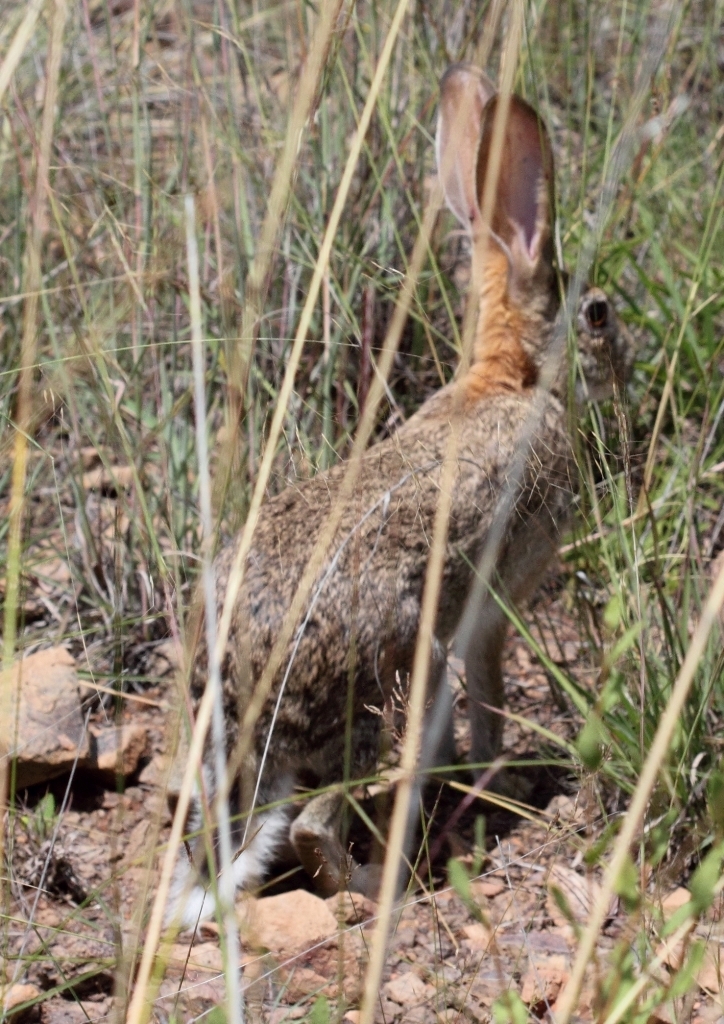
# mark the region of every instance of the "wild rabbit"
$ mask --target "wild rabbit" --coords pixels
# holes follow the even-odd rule
[[[470,66],[455,66],[442,79],[437,158],[448,204],[471,234],[474,281],[480,285],[480,305],[471,367],[432,397],[394,435],[365,452],[354,498],[348,503],[300,627],[256,723],[253,745],[229,793],[238,853],[233,868],[235,885],[249,887],[261,880],[277,848],[288,838],[321,893],[329,896],[347,882],[362,891],[369,879],[347,858],[339,836],[341,787],[312,799],[290,826],[289,798],[300,786],[329,787],[347,777],[360,779],[374,770],[378,755],[381,709],[397,678],[404,680],[410,669],[418,633],[421,601],[444,458],[454,417],[458,417],[459,443],[430,681],[444,677],[446,648],[461,620],[480,556],[504,492],[511,490],[513,511],[505,522],[496,562],[495,585],[513,602],[523,601],[536,587],[555,550],[575,493],[575,472],[564,406],[554,393],[537,385],[553,337],[561,292],[553,255],[553,159],[547,131],[535,111],[517,95],[510,98],[490,234],[483,227],[480,206],[491,150],[491,135],[497,100],[488,79]],[[227,756],[232,759],[246,700],[262,673],[317,537],[339,493],[344,465],[290,487],[266,504],[256,529],[222,667]],[[500,753],[503,693],[500,663],[505,620],[492,600],[485,597],[478,612],[479,626],[466,657],[474,762],[490,761]],[[627,376],[630,359],[605,296],[597,291],[583,296],[579,310],[580,343],[597,397]],[[179,856],[171,916],[188,926],[213,911],[213,898],[195,874],[204,871],[204,847],[200,840],[190,857]],[[236,544],[223,548],[215,563],[218,608],[223,602]],[[198,701],[205,687],[205,652],[199,648],[190,693]],[[187,822],[190,831],[202,825],[198,799]],[[208,750],[204,778],[213,791],[213,758]],[[519,474],[510,470],[522,449]]]

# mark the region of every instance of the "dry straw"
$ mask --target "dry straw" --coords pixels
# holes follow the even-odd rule
[[[198,252],[193,196],[187,195],[185,201],[187,249],[189,284],[196,428],[199,474],[199,493],[203,536],[202,555],[202,580],[204,599],[207,651],[209,655],[207,687],[213,694],[213,734],[216,779],[222,780],[225,768],[225,750],[222,689],[219,659],[216,652],[216,589],[212,559],[214,530],[213,525],[206,418],[205,385],[205,359],[203,346]],[[227,1001],[227,1018],[231,1024],[240,1024],[243,1018],[239,960],[240,950],[239,931],[235,913],[231,827],[228,801],[219,784],[216,796],[215,816],[218,824],[221,873],[218,883],[218,898],[225,934],[224,952]]]
[[[241,413],[241,398],[245,392],[259,321],[263,310],[266,288],[273,262],[297,163],[303,132],[307,123],[329,53],[333,34],[344,0],[328,0],[321,7],[319,22],[296,91],[296,97],[291,111],[282,154],[276,167],[270,195],[255,252],[246,280],[239,344],[232,357],[229,369],[229,381],[237,396],[235,404],[231,411],[232,420],[226,441],[221,452],[220,467],[215,483],[215,495],[217,508],[226,489],[232,466]]]
[[[232,611],[243,580],[243,570],[271,470],[274,454],[293,387],[295,375],[334,239],[366,133],[409,0],[400,0],[383,48],[350,151],[318,258],[286,371],[249,512],[230,577],[217,636],[217,656],[221,659],[227,643]],[[193,786],[212,712],[214,696],[212,688],[207,688],[199,706],[184,776],[148,930],[134,992],[127,1016],[128,1024],[141,1024],[149,1012],[151,1003],[147,992],[154,958],[160,937],[163,915],[177,850],[180,842]],[[317,556],[323,545],[318,543],[287,619],[290,634],[307,598],[326,548]],[[265,681],[263,676],[254,697],[261,692]],[[279,659],[284,655],[281,642],[274,648],[279,650]],[[250,717],[248,713],[244,725],[248,733]],[[257,699],[250,712],[261,706]],[[270,662],[276,657],[273,650]]]
[[[21,23],[16,31],[15,35],[0,68],[0,104],[2,99],[28,43],[32,37],[44,0],[32,0],[28,7]]]
[[[35,185],[31,208],[31,228],[28,234],[25,258],[25,300],[18,389],[15,416],[14,452],[8,518],[7,564],[3,632],[3,668],[8,669],[13,662],[17,632],[17,618],[22,546],[22,527],[25,498],[29,432],[31,428],[33,408],[33,383],[37,346],[37,320],[39,293],[41,284],[41,246],[47,227],[47,212],[50,189],[49,171],[67,7],[65,0],[55,0],[46,70],[46,84]],[[16,34],[0,71],[0,99],[32,34],[41,5],[34,2],[28,10]],[[8,759],[3,756],[0,760],[0,822],[4,823],[8,781]],[[0,714],[9,715],[10,693],[0,692]],[[0,864],[4,863],[5,827],[0,827]],[[10,686],[10,672],[4,676]]]
[[[423,594],[420,622],[410,685],[408,719],[401,760],[402,775],[398,783],[387,843],[376,926],[372,941],[359,1024],[373,1024],[383,971],[393,907],[397,893],[399,872],[419,754],[432,641],[440,594],[461,420],[462,408],[453,412],[452,426],[442,470],[441,486]],[[523,2],[518,0],[511,9],[507,40],[501,64],[501,99],[497,107],[492,136],[490,160],[481,205],[483,232],[489,228],[500,167],[506,118],[519,50],[523,21]],[[469,364],[474,334],[475,317],[467,314],[461,365],[464,369]],[[478,300],[477,282],[472,280],[468,308]]]

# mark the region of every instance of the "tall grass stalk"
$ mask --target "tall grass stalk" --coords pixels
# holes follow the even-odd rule
[[[13,76],[27,45],[33,36],[37,20],[43,7],[44,0],[31,0],[27,7],[24,17],[17,29],[12,42],[0,67],[0,105],[3,100],[5,92]]]
[[[195,208],[193,196],[186,196],[185,202],[195,406],[201,519],[203,531],[202,548],[202,579],[204,598],[206,645],[209,656],[207,687],[213,691],[212,731],[216,785],[215,818],[219,834],[220,874],[216,884],[219,912],[224,928],[225,979],[227,994],[227,1018],[231,1024],[240,1024],[243,1020],[239,957],[240,951],[239,932],[234,903],[235,890],[233,874],[233,858],[229,804],[222,783],[226,767],[226,746],[220,661],[216,647],[216,587],[213,560],[214,526],[212,512],[207,429],[205,382],[205,355],[203,346],[198,253]]]
[[[221,506],[238,441],[238,429],[258,327],[263,310],[269,276],[277,250],[277,243],[283,222],[301,146],[302,138],[328,57],[334,31],[344,0],[326,0],[321,5],[319,19],[299,81],[286,132],[283,151],[277,163],[264,218],[246,280],[239,343],[234,349],[228,375],[229,384],[237,392],[230,411],[230,427],[220,458],[220,468],[215,481],[215,507]]]
[[[451,430],[442,470],[441,484],[424,584],[420,620],[411,675],[407,724],[401,759],[402,775],[398,783],[388,835],[376,926],[371,945],[361,1010],[360,1024],[373,1024],[384,965],[393,906],[396,897],[402,851],[406,833],[420,747],[435,620],[437,616],[445,558],[449,518],[452,505],[452,488],[457,462],[463,407],[459,404],[453,409]],[[483,244],[488,244],[494,199],[498,184],[506,119],[519,51],[524,9],[522,0],[511,6],[507,38],[501,65],[498,102],[492,133],[490,156],[481,204],[481,228]],[[475,317],[466,313],[466,328],[461,356],[461,371],[469,367],[474,339]],[[472,273],[468,309],[479,302],[479,282]]]
[[[271,470],[273,458],[299,360],[334,239],[364,138],[409,0],[400,0],[389,30],[350,151],[335,203],[315,266],[314,274],[288,363],[248,515],[230,574],[217,636],[216,657],[221,661],[225,651],[234,605],[243,581],[243,570]],[[170,844],[180,842],[194,779],[212,712],[214,698],[213,689],[207,687],[198,710],[190,752],[172,827],[169,849],[164,860],[161,881],[154,905],[135,989],[128,1016],[128,1024],[140,1024],[144,1019],[143,1008],[148,1005],[145,994],[157,945],[177,847]],[[326,552],[318,541],[277,642],[245,716],[238,746],[239,757],[243,758],[248,737],[265,699],[264,690],[269,688]],[[230,774],[227,770],[227,787]]]
[[[14,430],[14,445],[8,516],[6,583],[3,619],[3,648],[2,667],[5,671],[0,684],[0,713],[5,721],[9,720],[12,695],[10,670],[15,652],[20,581],[28,452],[34,405],[34,375],[37,358],[39,292],[41,287],[41,248],[47,225],[50,161],[55,121],[64,32],[67,14],[66,0],[55,0],[47,62],[43,114],[31,215],[31,229],[28,233],[24,272],[25,300]],[[31,6],[19,28],[0,72],[0,80],[6,85],[31,35],[38,12]],[[5,864],[5,816],[9,783],[9,761],[4,751],[0,757],[0,866]],[[4,905],[5,872],[0,867],[0,906]]]

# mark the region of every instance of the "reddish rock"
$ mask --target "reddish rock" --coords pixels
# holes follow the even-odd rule
[[[320,942],[335,936],[338,930],[337,921],[325,901],[304,890],[294,891],[256,900],[244,900],[237,904],[245,939],[248,944],[263,947],[279,955],[292,956],[311,948]]]
[[[126,777],[132,775],[138,770],[141,760],[146,756],[149,744],[147,730],[142,724],[106,728],[95,732],[95,757],[91,759],[89,767],[100,772],[111,785],[118,774]]]
[[[17,763],[16,784],[18,788],[49,780],[70,770],[76,761],[85,762],[90,752],[89,736],[84,726],[75,661],[63,647],[56,647],[41,651],[19,660],[6,672],[0,674],[0,750],[3,756],[15,756]]]

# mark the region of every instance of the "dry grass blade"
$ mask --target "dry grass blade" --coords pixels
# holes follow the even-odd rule
[[[37,355],[37,321],[39,290],[41,283],[41,246],[47,223],[50,157],[53,136],[63,39],[67,13],[66,0],[56,0],[46,72],[46,85],[40,143],[32,211],[32,224],[27,241],[25,272],[25,290],[27,294],[24,311],[19,380],[15,418],[15,438],[8,518],[6,585],[4,607],[2,668],[7,669],[12,663],[15,651],[22,544],[22,533],[28,453],[28,436],[31,429],[33,412],[33,386]],[[7,759],[0,759],[0,821],[4,822],[7,797],[8,777]],[[31,32],[38,14],[32,7],[18,31],[25,28],[27,36],[13,58],[18,61]],[[11,693],[0,692],[0,715],[9,715]],[[5,826],[0,829],[0,864],[4,864]]]
[[[207,686],[213,693],[213,736],[216,778],[220,783],[225,771],[225,738],[220,661],[215,655],[216,611],[216,590],[212,554],[214,532],[211,499],[205,392],[205,362],[203,349],[198,250],[196,238],[196,222],[193,196],[187,196],[185,202],[194,380],[195,413],[198,450],[200,501],[203,533],[203,556],[202,575],[207,649],[210,653]],[[231,1024],[240,1024],[243,1019],[239,961],[240,943],[234,904],[233,860],[229,806],[221,785],[216,786],[215,814],[219,835],[221,873],[217,884],[220,912],[225,932],[225,975],[227,998],[227,1016]]]
[[[274,178],[254,256],[246,280],[244,309],[242,315],[239,346],[234,350],[235,357],[229,369],[229,382],[236,395],[230,415],[237,424],[241,413],[241,405],[253,352],[255,335],[264,302],[265,288],[276,252],[277,242],[289,197],[303,132],[309,116],[329,52],[333,32],[344,0],[328,0],[321,5],[320,19],[298,85],[287,128],[283,151],[275,169]],[[225,490],[228,474],[231,468],[237,435],[236,425],[232,424],[228,439],[220,458],[221,471],[216,475],[216,498]]]
[[[243,580],[243,570],[270,474],[275,450],[313,310],[317,300],[325,268],[351,183],[354,171],[392,52],[409,0],[400,0],[379,60],[370,90],[349,154],[334,206],[315,267],[315,271],[287,367],[248,516],[230,575],[216,642],[217,657],[221,660],[226,647],[233,608]],[[143,1006],[147,1005],[145,992],[160,935],[164,908],[168,894],[175,858],[189,805],[196,770],[212,715],[214,696],[212,689],[207,688],[199,706],[190,749],[158,890],[151,917],[144,952],[128,1017],[128,1024],[138,1024],[143,1018]],[[293,608],[286,621],[294,629]],[[259,703],[256,699],[249,710],[254,711]],[[263,678],[256,690],[262,692]],[[310,590],[314,576],[307,582]],[[244,725],[248,731],[248,713]],[[306,575],[299,589],[305,585]]]
[[[359,1024],[373,1024],[376,1004],[381,983],[393,906],[397,889],[400,861],[404,842],[419,751],[434,626],[439,600],[452,498],[452,485],[459,441],[459,430],[463,409],[460,405],[454,412],[441,481],[441,492],[435,517],[434,530],[426,573],[421,612],[410,685],[408,722],[401,759],[403,774],[397,789],[387,844],[376,927],[371,946]],[[501,155],[508,105],[517,62],[523,17],[523,5],[520,1],[514,5],[501,70],[501,101],[497,107],[491,146],[491,155],[481,203],[483,233],[488,234],[501,164]],[[466,326],[461,363],[463,370],[469,364],[474,335],[475,317],[466,313]],[[468,308],[479,299],[478,282],[472,280]],[[501,508],[497,515],[506,514]]]
[[[22,21],[17,30],[0,68],[0,104],[1,104],[6,90],[28,43],[32,37],[44,0],[31,0]]]

